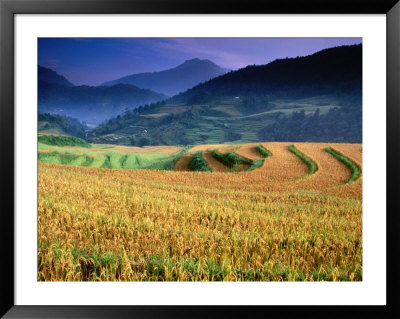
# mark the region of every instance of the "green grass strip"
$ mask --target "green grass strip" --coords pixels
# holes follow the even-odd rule
[[[78,157],[70,161],[68,165],[75,166],[83,166],[83,162],[84,164],[86,160],[86,157],[84,156],[78,156]]]
[[[127,160],[128,156],[129,155],[125,154],[121,156],[120,161],[120,168],[123,168],[124,166],[125,161]]]
[[[114,152],[113,152],[108,155],[110,155],[109,159],[110,157],[111,168],[116,169],[121,169],[121,158],[123,157],[122,153]]]
[[[190,168],[194,171],[212,172],[212,168],[210,167],[208,163],[205,159],[202,154],[202,151],[200,151],[195,153],[189,163]]]
[[[138,160],[136,154],[132,153],[130,154],[128,154],[127,157],[122,166],[125,169],[137,169],[139,166]]]
[[[112,166],[110,160],[110,155],[105,155],[105,160],[102,166],[100,167],[103,168],[112,168]]]
[[[307,166],[309,170],[309,172],[305,175],[302,177],[305,178],[315,173],[318,169],[318,165],[311,159],[306,155],[298,150],[294,145],[290,145],[288,148],[288,149],[302,160]]]
[[[253,170],[259,168],[263,165],[265,159],[263,158],[258,158],[260,159],[255,159],[252,164],[248,170],[248,171],[252,171]]]
[[[358,179],[361,175],[362,171],[360,166],[344,155],[338,151],[330,147],[324,149],[324,150],[332,155],[344,164],[349,168],[351,172],[351,176],[349,180],[348,180],[346,184],[350,184]]]
[[[94,159],[92,163],[88,165],[90,166],[88,167],[97,168],[102,167],[105,162],[105,155],[99,155],[95,157],[94,158]]]
[[[212,150],[211,155],[223,164],[232,169],[229,171],[233,171],[237,169],[236,168],[242,164],[253,166],[253,161],[249,159],[243,157],[237,154],[233,151],[227,152],[229,153],[223,154],[219,153],[218,150]]]
[[[57,152],[45,153],[39,152],[38,155],[38,160],[39,162],[55,164],[61,164],[60,153]]]
[[[85,158],[81,156],[68,153],[61,153],[54,151],[56,152],[45,153],[39,152],[38,155],[38,161],[41,162],[54,164],[75,165],[76,165],[75,162],[80,161],[84,162]]]
[[[256,147],[256,150],[265,158],[267,158],[273,155],[272,152],[271,152],[265,148],[265,147],[260,144]]]
[[[85,162],[82,163],[82,166],[87,167],[89,167],[94,161],[94,157],[88,156],[86,154],[85,158]]]
[[[89,156],[88,154],[78,155],[72,154],[67,152],[63,153],[57,151],[49,152],[38,152],[38,158],[39,162],[55,164],[61,164],[75,166],[84,166],[94,168],[132,169],[168,170],[173,170],[176,163],[180,158],[188,153],[188,150],[193,146],[187,146],[172,154],[156,153],[151,154],[147,153],[143,154],[135,153],[126,154],[118,152],[108,152],[107,154],[99,153],[90,153],[96,156]]]

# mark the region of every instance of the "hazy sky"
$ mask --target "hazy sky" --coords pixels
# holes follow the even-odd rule
[[[50,68],[63,75],[75,85],[98,85],[104,82],[135,73],[159,71],[174,67],[191,58],[209,59],[222,67],[234,70],[253,64],[265,64],[279,58],[292,57],[308,55],[325,48],[342,45],[361,43],[362,38],[39,38],[38,43],[38,59],[39,65]]]

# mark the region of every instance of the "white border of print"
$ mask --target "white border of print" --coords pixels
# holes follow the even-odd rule
[[[386,15],[190,15],[17,15],[15,21],[16,102],[15,107],[16,123],[16,207],[15,222],[16,250],[15,305],[150,305],[219,304],[232,305],[273,304],[277,305],[294,304],[300,305],[343,304],[385,304],[386,300],[386,175],[386,133]],[[284,282],[201,283],[113,282],[37,282],[37,148],[37,37],[202,37],[363,37],[363,43],[363,206],[363,282],[328,283],[318,282],[314,283]]]

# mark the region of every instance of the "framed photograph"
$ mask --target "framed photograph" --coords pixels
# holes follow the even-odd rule
[[[251,1],[244,8],[238,2],[226,7],[222,3],[170,1],[0,1],[1,35],[0,125],[2,132],[3,227],[2,290],[1,314],[6,318],[78,318],[179,317],[248,315],[256,312],[305,316],[317,311],[348,317],[366,313],[389,318],[399,314],[395,289],[399,282],[394,271],[394,258],[398,241],[394,182],[398,178],[399,90],[400,5],[395,1],[272,1],[262,4]]]

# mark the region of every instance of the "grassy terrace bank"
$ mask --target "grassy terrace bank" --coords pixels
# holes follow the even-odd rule
[[[307,174],[302,177],[305,178],[313,174],[318,170],[318,166],[313,160],[303,153],[298,150],[294,145],[290,145],[288,148],[291,152],[297,156],[307,165],[308,169],[309,170]]]
[[[60,164],[72,166],[81,166],[97,168],[128,169],[134,169],[169,170],[173,170],[176,163],[182,156],[186,155],[191,146],[187,146],[177,152],[170,154],[152,152],[146,153],[124,153],[117,151],[110,151],[106,150],[97,152],[93,152],[88,150],[67,148],[65,153],[62,148],[52,149],[49,151],[38,152],[38,161],[40,162],[54,164]]]
[[[230,168],[230,171],[235,171],[238,167],[239,166],[243,164],[246,165],[250,165],[250,168],[253,164],[253,161],[249,159],[243,157],[237,154],[233,151],[231,151],[225,154],[221,154],[218,150],[213,150],[211,153],[214,158],[215,158],[225,165]]]
[[[348,179],[347,184],[350,184],[358,179],[361,175],[362,171],[359,165],[338,151],[330,147],[326,148],[325,147],[325,151],[329,153],[343,163],[349,168],[351,172],[351,176],[349,180]]]
[[[265,147],[260,144],[260,145],[257,146],[256,149],[264,158],[267,158],[273,155],[272,152],[271,152],[265,148]]]
[[[194,171],[211,172],[213,171],[204,157],[203,158],[202,151],[200,151],[195,153],[189,163],[189,167]]]

